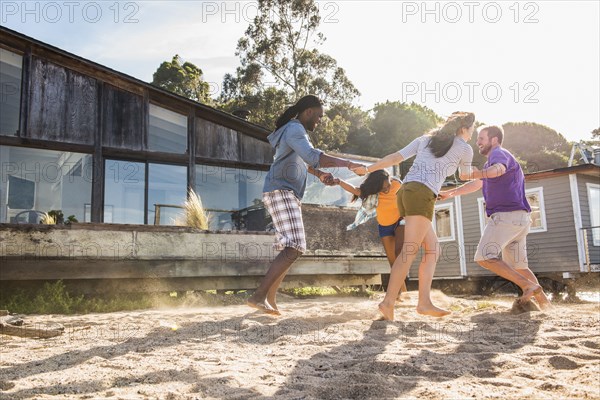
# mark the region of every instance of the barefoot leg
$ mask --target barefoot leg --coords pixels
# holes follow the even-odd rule
[[[252,307],[255,305],[268,305],[267,309],[276,310],[267,302],[267,294],[271,291],[276,291],[280,282],[284,278],[294,261],[300,256],[301,252],[289,247],[281,251],[273,261],[270,267],[258,288],[248,301],[248,305]]]
[[[538,293],[534,293],[533,296],[542,310],[550,309],[552,305],[550,301],[547,297],[543,290]],[[535,283],[539,285],[539,281],[537,279],[535,275],[528,267],[523,269],[516,269],[516,271],[530,281]]]
[[[431,286],[436,265],[440,253],[438,243],[437,237],[430,223],[426,236],[423,241],[424,254],[419,267],[419,295],[418,299],[417,312],[424,315],[439,317],[450,314],[450,311],[439,308],[433,305],[430,295],[431,290]]]

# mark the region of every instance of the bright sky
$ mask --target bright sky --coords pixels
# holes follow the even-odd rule
[[[600,1],[366,1],[318,1],[322,19],[320,30],[328,37],[321,50],[335,58],[361,93],[358,105],[366,109],[386,100],[413,101],[426,105],[443,116],[457,110],[474,111],[481,122],[500,124],[507,122],[529,121],[544,124],[560,132],[569,140],[590,139],[592,130],[600,126]],[[2,25],[65,50],[145,81],[151,81],[153,73],[162,61],[170,60],[175,53],[202,68],[206,78],[217,93],[225,73],[234,72],[239,63],[234,53],[237,42],[256,13],[257,2],[211,1],[82,1],[30,2],[3,0],[0,5]]]

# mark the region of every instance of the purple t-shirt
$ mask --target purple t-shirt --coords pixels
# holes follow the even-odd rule
[[[483,183],[482,190],[486,206],[486,213],[489,216],[497,212],[504,212],[524,210],[532,212],[525,195],[525,182],[524,175],[520,166],[514,157],[510,152],[499,146],[493,149],[490,153],[487,161],[484,166],[485,169],[494,164],[503,164],[506,168],[506,172],[501,176],[494,178],[487,178],[482,179]]]

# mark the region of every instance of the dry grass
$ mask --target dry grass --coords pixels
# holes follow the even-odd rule
[[[194,190],[190,189],[188,195],[188,200],[184,204],[184,214],[175,220],[175,224],[179,226],[187,226],[199,229],[206,230],[208,229],[208,217],[201,200]]]
[[[52,225],[56,225],[56,217],[47,213],[44,213],[44,216],[40,219],[41,224]]]

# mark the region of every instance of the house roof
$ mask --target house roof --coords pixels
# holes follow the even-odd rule
[[[30,51],[32,55],[46,58],[52,62],[77,71],[136,94],[143,95],[144,89],[163,98],[171,99],[180,104],[193,106],[197,112],[197,116],[249,135],[265,141],[270,131],[266,128],[210,106],[194,101],[128,75],[35,39],[5,27],[0,26],[2,37],[1,44],[26,53]]]
[[[563,175],[567,175],[575,173],[578,174],[588,175],[596,177],[600,177],[600,166],[595,164],[583,164],[569,167],[565,167],[531,173],[525,175],[526,180],[533,180],[542,178],[553,177]]]

